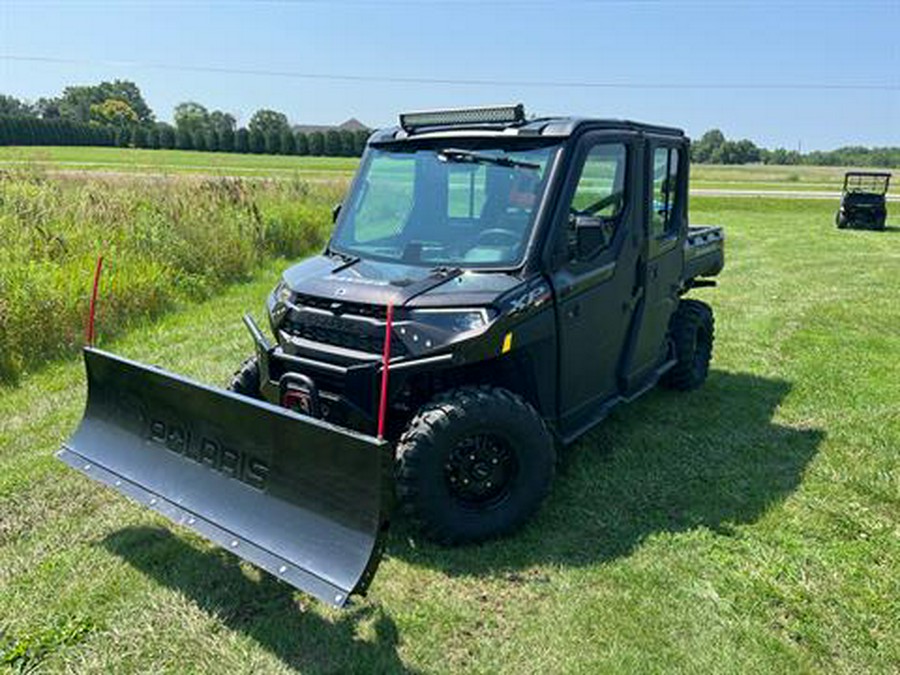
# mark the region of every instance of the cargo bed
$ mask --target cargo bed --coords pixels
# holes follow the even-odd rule
[[[724,231],[721,226],[699,225],[689,227],[684,249],[684,279],[692,279],[698,277],[716,276],[722,269],[724,265]]]

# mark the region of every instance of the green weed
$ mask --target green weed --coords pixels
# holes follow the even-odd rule
[[[278,256],[295,257],[322,244],[332,205],[340,199],[343,184],[311,186],[301,180],[253,181],[231,178],[171,178],[150,181],[118,177],[52,180],[37,171],[20,171],[4,174],[0,182],[0,353],[0,381],[15,382],[23,371],[58,355],[72,352],[82,343],[93,270],[98,256],[105,256],[96,329],[109,338],[140,322],[159,316],[183,300],[195,301],[210,297],[227,284],[244,279],[265,260]]]
[[[81,617],[62,617],[52,624],[32,632],[15,637],[6,633],[0,628],[0,665],[11,667],[21,672],[29,672],[51,654],[69,646],[77,644],[85,639],[88,634],[96,628],[92,619]]]

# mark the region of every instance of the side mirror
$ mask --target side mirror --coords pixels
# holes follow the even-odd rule
[[[614,231],[614,224],[612,220],[602,217],[583,215],[573,215],[570,219],[570,223],[574,231],[574,255],[576,259],[583,260],[589,259],[601,250],[609,245]]]
[[[333,206],[332,211],[332,224],[336,223],[340,213],[342,206],[340,202]]]

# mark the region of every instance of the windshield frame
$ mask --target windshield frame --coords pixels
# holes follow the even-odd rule
[[[477,136],[467,137],[456,136],[452,138],[436,138],[371,145],[367,147],[343,203],[347,205],[358,198],[373,159],[382,151],[412,153],[419,151],[430,151],[436,154],[448,149],[463,149],[477,153],[488,152],[492,150],[513,151],[524,151],[545,148],[550,150],[541,189],[537,197],[521,252],[516,259],[499,263],[489,263],[450,261],[444,263],[432,261],[411,262],[335,245],[338,234],[346,227],[350,209],[341,208],[325,252],[359,259],[422,267],[449,268],[482,272],[510,272],[523,269],[531,257],[549,206],[566,145],[566,139],[556,137],[552,138],[505,138]]]

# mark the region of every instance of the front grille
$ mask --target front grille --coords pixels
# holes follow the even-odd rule
[[[378,319],[382,321],[386,319],[386,307],[318,297],[301,294],[297,294],[293,299],[294,304],[298,306],[305,306],[320,309],[339,314],[346,314]]]
[[[368,353],[379,354],[383,353],[384,341],[383,329],[376,328],[376,332],[370,333],[347,322],[346,328],[336,328],[293,321],[289,321],[284,324],[284,330],[290,335],[315,342],[354,350]],[[392,356],[400,356],[408,354],[405,345],[397,338],[391,340],[391,348]]]

